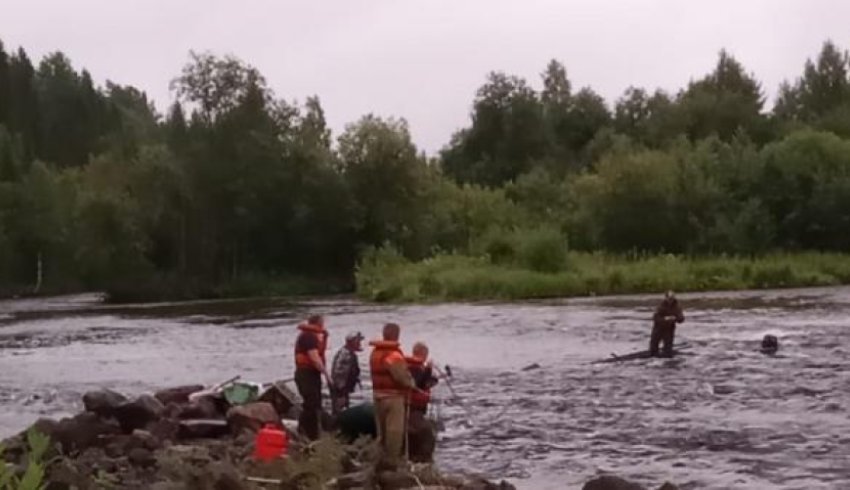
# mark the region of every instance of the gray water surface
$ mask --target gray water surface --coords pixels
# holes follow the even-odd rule
[[[438,458],[443,468],[479,471],[513,481],[519,488],[542,489],[576,488],[599,472],[613,472],[656,487],[668,479],[685,488],[726,489],[850,489],[850,380],[848,376],[850,335],[850,288],[816,289],[680,295],[687,319],[679,328],[677,340],[690,342],[689,354],[670,360],[655,359],[613,364],[590,364],[593,360],[645,348],[655,296],[636,296],[502,304],[451,304],[427,306],[376,306],[341,297],[311,301],[261,300],[113,306],[100,305],[96,294],[0,302],[0,436],[12,435],[40,416],[58,417],[81,410],[80,395],[91,388],[108,387],[130,394],[186,383],[215,383],[239,374],[248,380],[267,381],[291,376],[295,324],[310,312],[326,314],[334,351],[348,332],[359,329],[369,338],[377,337],[384,322],[393,321],[403,325],[402,341],[407,350],[415,340],[425,340],[438,363],[452,365],[458,398],[453,400],[445,386],[437,387],[435,408],[448,426],[438,445]],[[779,336],[782,355],[772,358],[757,353],[759,341],[767,332]],[[522,371],[522,367],[538,362],[540,369]]]

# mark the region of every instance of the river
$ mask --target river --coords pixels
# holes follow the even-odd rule
[[[407,349],[416,340],[426,340],[437,362],[452,366],[455,399],[444,385],[435,390],[436,408],[447,426],[438,444],[438,459],[443,468],[473,470],[510,480],[522,489],[580,488],[582,482],[603,471],[640,481],[653,489],[667,479],[686,489],[850,489],[850,327],[850,287],[751,292],[680,294],[687,321],[679,327],[677,341],[687,340],[691,347],[683,357],[591,365],[593,360],[646,347],[655,296],[630,296],[510,303],[392,306],[365,304],[349,298],[327,298],[295,302],[279,299],[136,305],[102,305],[96,295],[0,301],[0,437],[15,433],[40,416],[58,417],[81,410],[80,395],[88,390],[105,386],[131,395],[187,382],[215,383],[240,373],[247,380],[266,381],[290,377],[296,323],[310,312],[326,314],[334,351],[348,332],[358,330],[375,339],[385,321],[402,324],[402,342]],[[777,334],[782,347],[777,357],[767,357],[757,351],[762,335]],[[540,369],[522,370],[535,362]]]

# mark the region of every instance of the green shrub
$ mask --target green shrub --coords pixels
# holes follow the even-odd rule
[[[517,239],[519,243],[520,264],[532,271],[553,273],[565,270],[567,263],[567,246],[565,237],[556,229],[547,227],[541,227],[534,229],[518,232]]]
[[[45,488],[44,480],[47,464],[43,461],[50,444],[50,438],[32,428],[26,434],[28,447],[26,466],[23,476],[19,478],[15,475],[14,469],[7,466],[3,456],[4,448],[0,445],[0,490],[40,490]]]
[[[685,258],[671,255],[655,256],[643,255],[627,256],[596,253],[564,252],[561,261],[546,262],[553,256],[557,257],[563,238],[556,240],[556,234],[546,230],[537,236],[526,235],[525,242],[520,242],[521,259],[525,259],[526,243],[543,243],[540,262],[533,268],[524,260],[508,264],[494,264],[489,258],[449,254],[439,255],[418,263],[398,262],[393,254],[387,255],[388,259],[373,260],[368,268],[361,269],[358,274],[358,292],[366,299],[381,301],[508,300],[516,299],[558,297],[594,294],[619,294],[661,292],[667,288],[682,291],[729,290],[751,288],[819,286],[850,283],[850,256],[837,254],[798,254],[770,255],[758,258],[717,257],[713,258]],[[552,262],[560,264],[558,272],[553,272]]]

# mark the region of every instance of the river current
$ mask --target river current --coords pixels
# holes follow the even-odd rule
[[[331,350],[337,350],[346,334],[358,329],[369,338],[377,338],[382,324],[391,320],[403,326],[402,342],[407,350],[417,340],[427,341],[438,365],[451,365],[454,396],[444,383],[436,388],[433,412],[446,424],[438,444],[438,460],[443,468],[482,472],[494,478],[507,478],[522,489],[580,488],[583,481],[606,471],[655,487],[668,479],[684,489],[850,489],[850,288],[680,294],[687,320],[677,330],[677,340],[690,346],[677,358],[595,364],[591,361],[646,348],[656,296],[630,296],[508,303],[392,306],[365,304],[349,298],[250,300],[139,305],[102,305],[96,295],[0,301],[0,438],[17,432],[40,416],[59,417],[81,410],[80,397],[85,391],[105,386],[131,395],[179,384],[216,383],[238,374],[247,380],[266,381],[291,377],[295,325],[309,313],[325,314],[331,334]],[[771,358],[758,352],[759,341],[766,333],[780,337],[780,354]],[[365,371],[367,355],[360,356]]]

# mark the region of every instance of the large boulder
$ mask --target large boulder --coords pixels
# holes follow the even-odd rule
[[[173,442],[177,440],[179,425],[177,420],[162,418],[147,425],[147,431],[149,431],[154,438],[162,442],[167,441]]]
[[[412,488],[418,488],[419,484],[416,476],[409,472],[405,471],[383,471],[377,474],[377,483],[382,490],[400,490]]]
[[[482,477],[474,477],[464,482],[459,488],[461,490],[516,490],[515,486],[503,480],[497,483],[488,480]]]
[[[58,443],[65,454],[77,451],[81,451],[90,447],[102,445],[107,437],[119,433],[119,428],[113,423],[102,419],[96,414],[92,412],[84,412],[70,418],[64,418],[55,423],[40,421],[35,424],[35,428],[51,438],[54,443]]]
[[[669,482],[665,482],[658,490],[679,490],[678,486]]]
[[[141,447],[137,447],[130,450],[127,455],[128,461],[135,466],[146,468],[156,465],[157,461],[152,451]]]
[[[218,419],[196,419],[192,420],[183,420],[179,422],[177,434],[177,438],[181,440],[205,438],[217,438],[228,434],[229,430],[228,422]]]
[[[140,429],[144,428],[149,424],[159,419],[162,415],[165,408],[162,403],[151,395],[143,395],[133,401],[125,403],[118,406],[115,410],[113,415],[118,421],[123,431],[129,433],[136,429]]]
[[[643,486],[616,476],[609,475],[605,475],[593,479],[587,482],[583,485],[582,490],[646,490]]]
[[[176,417],[182,419],[208,419],[223,418],[227,410],[227,404],[222,400],[210,395],[200,397],[186,405],[180,405],[176,412]]]
[[[227,422],[230,427],[232,433],[238,434],[245,430],[257,431],[265,425],[268,424],[280,425],[280,417],[278,413],[270,403],[264,402],[256,402],[248,404],[234,407],[229,410],[227,414]]]
[[[153,396],[164,405],[168,405],[172,403],[179,404],[184,404],[189,403],[189,395],[204,389],[204,385],[188,385],[184,386],[180,386],[157,391]]]
[[[270,403],[275,409],[281,418],[297,418],[299,407],[298,396],[282,382],[276,382],[263,392],[257,401]]]
[[[87,392],[83,396],[83,403],[86,411],[93,412],[103,417],[107,417],[112,416],[117,408],[128,401],[124,395],[108,389],[102,389]]]

